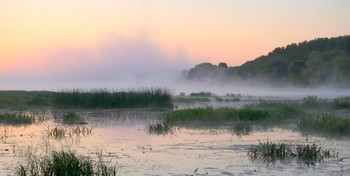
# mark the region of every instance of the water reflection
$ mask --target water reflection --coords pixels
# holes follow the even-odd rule
[[[350,173],[350,151],[348,151],[349,139],[345,137],[341,139],[310,135],[306,137],[295,129],[295,126],[286,125],[265,127],[258,124],[247,124],[243,122],[235,124],[231,122],[210,124],[204,122],[200,123],[171,126],[174,131],[168,135],[150,135],[145,128],[150,124],[156,124],[162,122],[163,112],[139,110],[118,110],[102,110],[96,111],[74,110],[88,122],[83,126],[66,126],[56,123],[51,119],[39,124],[18,127],[4,125],[0,127],[1,135],[6,136],[6,141],[0,144],[0,174],[5,175],[11,172],[16,164],[24,162],[24,158],[30,155],[43,156],[53,150],[67,150],[76,151],[79,155],[88,156],[97,161],[112,164],[116,162],[123,166],[120,170],[120,175],[190,175],[197,174],[222,175],[226,174],[245,175],[336,175]],[[267,167],[265,163],[252,162],[247,155],[250,146],[258,144],[258,140],[265,141],[267,140],[279,143],[285,143],[293,146],[313,143],[339,153],[339,158],[332,158],[310,168],[300,164],[298,160],[284,160]],[[76,141],[70,141],[69,132],[78,128],[93,129],[91,134],[71,134]],[[48,137],[48,131],[57,128],[66,131],[62,138]]]

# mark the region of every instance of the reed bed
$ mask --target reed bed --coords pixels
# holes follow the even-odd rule
[[[172,98],[171,93],[168,89],[156,88],[144,88],[142,89],[131,89],[126,91],[122,91],[103,89],[98,89],[86,91],[79,89],[63,90],[54,94],[52,98],[52,105],[57,107],[82,108],[133,108],[156,107],[172,107]]]
[[[169,123],[176,122],[186,121],[205,120],[209,120],[215,121],[224,120],[245,121],[249,121],[264,120],[280,118],[287,118],[299,115],[299,112],[295,109],[287,107],[277,108],[279,109],[267,110],[247,108],[238,109],[234,108],[220,108],[216,109],[209,107],[206,108],[199,108],[187,109],[177,110],[170,112],[166,115],[165,121]]]
[[[33,157],[28,158],[26,165],[21,165],[16,169],[15,174],[21,176],[45,175],[68,176],[82,176],[80,175],[89,176],[113,176],[117,175],[117,166],[108,166],[102,163],[98,163],[86,157],[77,157],[75,153],[71,152],[61,151],[59,152],[53,151],[50,156],[45,157],[41,158]]]
[[[298,125],[301,130],[315,130],[322,131],[331,132],[348,135],[350,134],[350,119],[348,118],[344,118],[331,114],[318,114],[314,115],[309,115],[309,116],[302,119],[300,121]]]
[[[31,124],[35,122],[35,118],[34,115],[27,113],[16,113],[10,112],[12,113],[0,113],[0,123],[16,125],[29,124]]]
[[[298,145],[294,148],[289,145],[284,143],[278,144],[267,141],[267,142],[263,143],[259,141],[259,145],[249,147],[248,156],[251,160],[258,160],[262,161],[267,164],[274,163],[278,160],[285,160],[295,158],[300,162],[308,166],[312,165],[313,166],[321,162],[325,159],[338,156],[335,154],[333,154],[328,150],[323,149],[315,144]]]

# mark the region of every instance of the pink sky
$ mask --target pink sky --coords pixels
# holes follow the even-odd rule
[[[147,63],[158,62],[158,67],[168,67],[172,66],[176,69],[186,69],[198,63],[209,62],[216,64],[224,61],[230,65],[240,65],[245,62],[265,54],[277,47],[320,37],[333,37],[350,34],[350,10],[350,1],[344,0],[296,0],[290,1],[264,0],[254,0],[250,1],[240,0],[166,0],[137,0],[133,1],[115,0],[98,1],[94,0],[62,0],[58,1],[32,0],[28,1],[13,0],[9,1],[0,1],[0,80],[31,75],[50,75],[61,74],[69,68],[89,69],[91,64],[98,66],[109,62],[116,66],[143,61]],[[141,50],[136,60],[133,54]],[[124,47],[124,43],[135,46]]]

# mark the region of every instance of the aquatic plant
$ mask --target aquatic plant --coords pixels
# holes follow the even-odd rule
[[[210,107],[206,107],[208,108],[199,108],[187,109],[177,110],[170,112],[166,115],[165,121],[169,123],[179,121],[203,120],[215,120],[213,121],[222,120],[258,120],[265,119],[269,117],[269,112],[265,110],[250,109],[246,108],[241,109],[229,108],[222,108],[214,109]]]
[[[77,157],[74,152],[58,151],[60,152],[53,151],[51,156],[40,158],[34,157],[28,158],[26,165],[21,165],[16,169],[15,174],[20,176],[43,175],[55,175],[59,176],[63,175],[78,176],[84,175],[89,176],[113,176],[117,175],[117,166],[111,166],[109,167],[102,163],[98,163],[85,157]]]
[[[207,97],[173,97],[173,102],[208,102],[211,100]]]
[[[310,129],[315,130],[325,131],[338,133],[348,135],[350,131],[350,119],[348,118],[343,118],[335,115],[329,114],[317,114],[313,115],[310,115],[300,120],[299,124],[298,125],[301,130],[306,130]]]
[[[191,95],[189,96],[194,96],[205,97],[209,97],[213,95],[213,93],[209,92],[196,92],[198,93],[194,92],[189,94]]]
[[[234,122],[233,126],[234,134],[239,135],[237,136],[248,135],[251,133],[252,128],[250,124],[245,121],[238,121]]]
[[[129,108],[160,107],[172,107],[172,100],[171,91],[167,89],[157,88],[145,88],[141,89],[132,89],[125,91],[126,90],[121,91],[104,89],[97,89],[85,91],[80,89],[63,90],[59,92],[55,92],[52,98],[51,105],[59,107],[66,107],[73,108],[71,107],[82,108]]]
[[[36,121],[35,120],[34,116],[28,113],[17,113],[12,112],[8,113],[0,113],[0,123],[11,124],[17,125],[26,124],[31,124]]]
[[[251,146],[248,151],[248,155],[249,159],[254,160],[258,160],[262,161],[267,164],[274,163],[278,160],[284,160],[293,158],[297,158],[301,163],[307,165],[307,166],[314,165],[317,163],[319,163],[325,159],[336,156],[335,154],[331,154],[329,150],[322,149],[321,147],[318,147],[314,144],[299,145],[294,149],[287,144],[283,143],[279,144],[267,141],[268,142],[263,143],[259,141],[259,145],[255,146]]]
[[[171,126],[166,123],[162,122],[164,123],[157,122],[159,123],[151,124],[150,124],[146,127],[148,134],[153,135],[166,135],[170,133],[173,133],[173,130]]]
[[[78,125],[81,124],[86,124],[85,120],[83,119],[85,118],[83,118],[75,112],[68,112],[64,114],[63,117],[63,124],[73,125],[78,124]]]

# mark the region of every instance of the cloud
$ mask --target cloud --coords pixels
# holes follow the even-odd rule
[[[0,82],[4,88],[19,89],[51,89],[57,87],[84,86],[97,87],[118,86],[123,87],[130,86],[134,87],[139,86],[155,85],[160,86],[166,82],[174,81],[180,74],[181,70],[189,67],[188,59],[185,52],[181,51],[174,55],[169,55],[146,34],[140,34],[132,37],[118,36],[111,37],[90,48],[66,48],[40,56],[27,56],[13,62],[14,68],[0,76]]]

